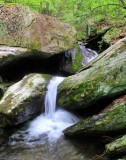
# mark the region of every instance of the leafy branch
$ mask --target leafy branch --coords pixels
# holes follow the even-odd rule
[[[92,9],[91,11],[93,11],[104,6],[110,6],[108,5],[113,6],[118,6],[123,8],[126,9],[126,5],[124,4],[125,5],[117,4],[105,4],[107,5],[102,5]]]

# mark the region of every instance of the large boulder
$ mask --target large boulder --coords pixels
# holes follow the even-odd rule
[[[122,137],[117,139],[110,143],[106,145],[106,150],[108,154],[115,156],[117,154],[119,154],[126,153],[126,135],[122,136]]]
[[[44,99],[44,98],[46,91],[47,85],[51,76],[42,74],[30,74],[26,76],[25,76],[22,80],[14,84],[10,87],[8,89],[5,93],[3,97],[0,102],[0,128],[3,128],[7,126],[8,125],[16,125],[24,122],[28,120],[41,113],[43,109]]]
[[[81,136],[79,135],[86,136],[96,136],[105,135],[114,134],[119,132],[124,131],[126,130],[126,96],[123,97],[125,98],[123,98],[114,104],[113,104],[110,106],[104,111],[101,114],[95,115],[92,117],[87,118],[86,120],[82,120],[80,121],[76,124],[70,127],[65,130],[64,131],[65,135],[68,136]]]
[[[100,102],[105,99],[109,99],[122,94],[126,91],[126,36],[125,38],[118,42],[114,45],[109,48],[96,58],[96,60],[88,65],[79,73],[75,75],[71,76],[67,78],[60,84],[58,92],[58,106],[61,106],[71,110],[75,109],[79,109],[88,108]]]
[[[23,50],[21,50],[22,54],[28,50],[29,51],[34,53],[36,52],[40,52],[43,56],[44,57],[48,57],[71,49],[76,41],[76,32],[75,28],[66,23],[64,23],[48,15],[40,14],[36,12],[34,12],[27,8],[18,4],[9,4],[7,5],[4,4],[0,5],[0,45],[8,46],[13,47],[17,47],[26,48]],[[0,57],[1,59],[1,54]]]

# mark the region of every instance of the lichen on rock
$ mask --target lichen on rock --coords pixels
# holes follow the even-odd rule
[[[35,115],[40,114],[43,109],[44,95],[45,97],[46,87],[49,81],[51,77],[52,76],[40,74],[30,74],[26,76],[22,79],[22,80],[14,84],[10,87],[8,89],[5,93],[3,97],[0,102],[0,114],[5,114],[10,120],[13,125],[22,123],[34,117]]]
[[[126,55],[125,44],[124,42],[126,38],[125,38],[113,46],[112,46],[107,50],[97,57],[95,61],[86,66],[86,67],[83,71],[67,78],[60,84],[58,92],[58,105],[62,107],[64,107],[68,109],[80,109],[87,108],[94,105],[94,104],[99,102],[101,100],[106,98],[106,99],[114,97],[119,95],[125,92],[126,88]]]
[[[123,136],[106,145],[106,150],[108,154],[113,155],[122,153],[126,153],[126,135],[123,135]]]
[[[104,135],[108,135],[113,133],[114,134],[118,132],[126,130],[126,99],[125,99],[119,103],[112,105],[111,108],[108,109],[97,115],[95,115],[84,120],[79,121],[78,123],[70,127],[63,131],[66,136],[80,136],[78,135],[85,136],[95,136]]]

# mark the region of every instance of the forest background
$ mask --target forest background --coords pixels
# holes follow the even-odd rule
[[[126,25],[126,0],[77,0],[0,0],[0,3],[19,3],[25,6],[28,6],[30,9],[35,10],[41,13],[50,15],[68,23],[74,26],[78,32],[78,39],[83,39],[86,35],[86,28],[89,21],[94,21],[100,23],[101,23],[102,27],[105,26],[110,26],[108,27],[114,26],[112,31],[111,32],[113,38],[118,33],[116,32],[120,32],[120,27]]]

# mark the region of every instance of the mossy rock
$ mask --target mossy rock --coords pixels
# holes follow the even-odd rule
[[[106,150],[109,155],[115,155],[124,153],[125,155],[126,151],[126,135],[122,136],[122,137],[117,139],[110,143],[106,145]]]
[[[63,58],[62,56],[62,61],[60,62],[62,62],[60,67],[61,71],[63,71],[70,74],[74,74],[80,70],[83,66],[82,62],[84,57],[83,56],[81,53],[80,47],[77,45],[75,45],[75,47],[69,51],[65,53],[70,54],[68,55],[64,54]]]
[[[125,98],[122,102],[115,104],[108,109],[98,115],[96,115],[92,117],[87,118],[86,120],[82,120],[77,123],[74,125],[64,130],[64,133],[65,135],[70,137],[75,136],[80,136],[80,135],[85,137],[86,136],[97,136],[113,134],[118,133],[118,132],[126,130],[126,100]]]
[[[3,4],[0,9],[1,9],[0,20],[0,44],[3,45],[15,47],[19,47],[26,48],[32,51],[33,50],[39,51],[46,54],[47,56],[48,57],[68,50],[71,49],[76,41],[76,32],[75,28],[66,23],[64,23],[48,15],[39,14],[39,13],[32,11],[28,8],[18,4],[9,5],[7,4]]]
[[[83,56],[81,53],[80,47],[77,45],[75,45],[76,49],[77,53],[76,51],[75,59],[72,61],[71,66],[71,72],[74,73],[75,73],[81,69],[83,65],[82,62],[84,57]]]
[[[3,97],[0,101],[0,114],[3,118],[4,119],[6,119],[5,116],[10,120],[12,126],[13,125],[14,125],[22,123],[34,117],[35,116],[40,114],[43,110],[44,103],[44,99],[46,92],[47,85],[51,77],[50,75],[38,74],[30,74],[26,76],[22,79],[22,80],[14,84],[8,88]],[[0,117],[0,124],[1,122],[2,118],[1,119]]]
[[[109,48],[101,54],[92,62],[84,68],[83,68],[81,72],[69,77],[65,78],[65,80],[59,85],[58,94],[58,106],[64,107],[67,109],[72,110],[79,109],[88,108],[98,103],[102,100],[106,98],[107,99],[117,96],[125,92],[126,88],[126,49],[125,45],[126,37],[125,38],[118,42],[114,45]]]

